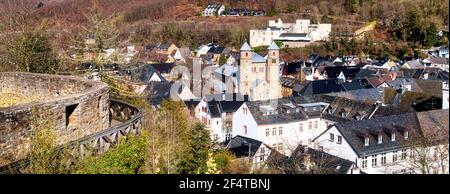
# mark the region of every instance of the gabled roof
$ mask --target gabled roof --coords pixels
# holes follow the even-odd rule
[[[169,82],[150,82],[147,86],[144,92],[147,96],[147,100],[149,101],[151,105],[159,105],[163,100],[171,98],[170,97],[170,90],[173,83]]]
[[[381,117],[372,119],[355,121],[340,123],[336,123],[335,125],[337,129],[359,157],[363,157],[368,155],[400,149],[407,146],[414,139],[420,137],[420,128],[416,119],[413,113],[406,113],[406,114],[387,116],[389,117]],[[365,147],[364,142],[364,138],[369,138],[369,145]],[[391,133],[396,133],[396,137],[395,141],[391,141]],[[380,145],[378,141],[378,135],[383,136],[383,141]],[[408,131],[408,139],[403,138],[405,131]]]
[[[246,102],[246,104],[253,117],[258,125],[275,124],[282,123],[286,123],[305,120],[310,117],[320,116],[320,113],[324,107],[314,110],[305,112],[301,106],[302,105],[314,102],[321,102],[319,99],[302,97],[295,97],[293,98],[283,98],[277,99],[277,104],[271,104],[271,101],[254,101]],[[316,103],[315,106],[320,107],[324,105]]]
[[[412,87],[412,91],[422,93],[433,96],[438,97],[442,97],[442,82],[439,80],[429,80],[415,79],[413,82]]]
[[[171,71],[176,65],[175,63],[158,63],[154,64],[150,64],[150,66],[152,66],[157,72],[162,73],[170,73]]]
[[[374,88],[377,88],[383,84],[384,82],[383,80],[377,77],[368,77],[370,78],[366,78]]]
[[[152,76],[155,74],[160,78],[162,82],[166,82],[167,81],[152,65],[146,64],[140,64],[139,66],[128,68],[122,72],[131,78],[131,81],[135,81],[144,83],[148,83]]]
[[[376,76],[374,75],[378,72],[366,69],[361,69],[355,76],[355,77],[362,78],[371,77]]]
[[[432,143],[438,143],[447,141],[448,143],[449,135],[449,110],[447,109],[441,109],[437,110],[422,112],[418,112],[416,113],[418,121],[420,125],[422,134],[426,139]]]
[[[410,67],[408,68],[415,69],[420,69],[424,67],[419,60],[410,60],[412,61],[407,61],[406,64]]]
[[[297,74],[301,69],[304,63],[303,61],[300,61],[296,62],[289,62],[284,65],[283,72],[284,75],[290,75]]]
[[[383,99],[383,89],[381,88],[374,88],[370,89],[362,89],[352,90],[344,92],[327,94],[326,95],[343,97],[344,98],[356,100],[360,101],[369,100],[378,101],[382,101]]]
[[[430,60],[432,64],[449,64],[449,60],[448,58],[438,57],[430,57],[429,60]]]
[[[252,55],[252,62],[255,63],[266,63],[266,59],[262,56],[255,52],[253,52]]]
[[[342,86],[345,90],[345,91],[360,90],[367,89],[367,87],[360,81],[362,80],[354,80],[351,82],[346,82],[341,84]]]
[[[294,168],[298,167],[302,168],[305,172],[312,171],[307,169],[306,165],[307,165],[308,161],[305,161],[305,158],[309,158],[309,162],[313,163],[315,167],[311,173],[315,173],[314,170],[319,171],[316,173],[331,174],[347,174],[355,164],[351,161],[329,154],[325,152],[314,149],[301,145],[299,145],[294,151],[289,158],[288,161]],[[288,170],[293,170],[293,168],[288,168]],[[295,173],[295,170],[292,172],[290,173]],[[289,173],[289,171],[285,173]]]
[[[256,153],[263,143],[260,141],[250,138],[238,135],[238,136],[233,137],[229,142],[226,147],[228,150],[238,158],[245,157],[253,157]]]
[[[308,95],[323,94],[328,93],[345,91],[345,88],[339,83],[334,79],[327,79],[323,80],[317,80],[309,82],[305,87],[303,87],[299,94],[304,95]]]
[[[344,73],[345,77],[348,78],[354,78],[359,71],[360,73],[361,69],[358,67],[339,66],[326,66],[324,70],[324,74],[326,72],[328,78],[331,79],[337,78],[341,72]]]
[[[241,47],[240,51],[252,51],[252,50],[248,43],[246,41],[242,47]]]

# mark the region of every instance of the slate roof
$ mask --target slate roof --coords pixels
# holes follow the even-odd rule
[[[309,156],[310,162],[313,162],[316,167],[320,169],[318,173],[335,174],[347,174],[355,164],[351,161],[335,156],[319,150],[314,149],[301,145],[299,145],[294,151],[289,158],[288,161],[291,165],[296,166],[302,168],[306,170],[305,161],[305,156]],[[309,173],[315,173],[313,171]],[[289,170],[287,173],[289,174]]]
[[[173,83],[169,82],[150,82],[147,86],[144,92],[147,96],[147,99],[150,103],[151,104],[155,106],[159,105],[164,99],[169,99],[170,97],[170,89]]]
[[[365,100],[382,101],[383,99],[383,89],[381,88],[374,88],[370,89],[360,89],[347,91],[343,92],[327,94],[326,95],[342,97],[344,98],[362,101]]]
[[[183,102],[188,109],[191,109],[196,107],[200,102],[200,100],[190,100],[186,101],[183,101]]]
[[[260,141],[250,138],[238,135],[238,136],[233,137],[229,142],[226,147],[228,150],[238,158],[245,157],[253,157],[263,143]]]
[[[334,79],[326,79],[324,80],[317,80],[309,82],[308,84],[299,91],[299,94],[304,96],[309,95],[322,94],[336,92],[340,92],[345,91],[345,88],[339,83]]]
[[[252,55],[252,62],[255,63],[266,63],[266,59],[262,56],[255,52],[253,52]]]
[[[225,93],[225,100],[223,100],[224,98],[223,94],[216,94],[206,95],[205,98],[207,102],[208,108],[212,117],[217,118],[221,117],[222,112],[223,113],[233,113],[237,111],[241,106],[244,103],[244,99],[242,95],[238,94],[227,93],[226,95]]]
[[[306,33],[284,33],[280,34],[280,37],[307,37],[308,34]]]
[[[437,97],[442,97],[442,82],[439,80],[429,80],[415,79],[413,82],[412,87],[412,91],[415,92],[423,93],[429,95]]]
[[[378,72],[366,69],[361,69],[355,76],[355,77],[360,78],[372,77],[376,75],[375,74]]]
[[[336,118],[339,120],[355,120],[359,118],[356,117],[361,117],[360,119],[367,119],[375,112],[379,109],[379,106],[372,102],[369,102],[358,100],[343,97],[337,96],[329,96],[334,98],[330,103],[330,104],[324,112],[324,115],[327,115],[331,119]]]
[[[290,75],[297,74],[301,69],[304,63],[303,61],[298,61],[294,62],[289,62],[284,65],[283,72],[284,75]]]
[[[361,69],[358,67],[339,66],[328,66],[324,68],[324,73],[326,72],[328,78],[331,79],[337,78],[341,72],[343,72],[346,78],[354,78],[356,75]]]
[[[408,69],[402,68],[401,70],[403,73],[403,78],[410,78],[419,79],[422,75],[424,71],[424,69]]]
[[[430,60],[432,64],[449,64],[449,60],[448,58],[438,57],[430,57],[429,60]]]
[[[225,96],[225,101],[244,101],[244,97],[241,94],[237,93],[226,93]],[[209,95],[205,95],[206,101],[210,102],[213,101],[224,101],[223,98],[223,94],[207,94]]]
[[[298,79],[285,78],[281,78],[280,81],[282,86],[284,87],[293,88],[297,85],[298,85],[300,81],[296,80]]]
[[[176,65],[175,63],[157,63],[155,64],[148,64],[151,66],[158,72],[161,73],[170,73],[171,71]]]
[[[261,125],[272,124],[286,123],[304,120],[311,117],[319,117],[322,109],[326,107],[321,104],[317,104],[318,109],[306,110],[300,106],[303,104],[312,103],[321,101],[317,98],[293,97],[294,98],[285,98],[277,99],[277,103],[275,105],[268,101],[257,101],[245,102],[257,124]],[[269,114],[266,112],[272,112]]]
[[[148,83],[153,74],[156,73],[159,78],[164,82],[168,81],[151,65],[149,64],[135,64],[134,66],[119,71],[120,74],[129,77],[131,81],[137,82]]]
[[[362,83],[360,80],[355,80],[351,82],[346,82],[341,84],[345,90],[346,91],[357,90],[366,89],[366,88]]]
[[[416,118],[413,113],[406,113],[406,114],[387,116],[389,117],[381,117],[372,119],[348,122],[340,123],[336,123],[335,125],[344,138],[359,157],[363,157],[368,155],[400,149],[407,146],[414,139],[420,137],[420,129]],[[378,145],[378,135],[383,135],[383,142]],[[367,136],[369,139],[369,146],[364,146],[364,140]],[[391,133],[396,133],[396,141],[391,141]],[[404,138],[405,131],[409,131],[409,139]]]

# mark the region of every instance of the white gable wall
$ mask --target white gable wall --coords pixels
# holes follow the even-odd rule
[[[246,104],[247,103],[243,103],[241,107],[235,112],[233,116],[232,129],[232,136],[234,137],[238,135],[239,135],[259,140],[259,133],[258,129],[257,124]],[[244,128],[247,127],[247,134],[244,133]],[[246,113],[244,113],[244,109],[248,109]]]
[[[357,161],[358,156],[357,155],[342,135],[337,129],[334,125],[327,131],[318,137],[314,142],[318,149],[322,148],[324,152],[328,153],[332,155],[340,157],[354,162]],[[337,143],[338,137],[339,136],[343,137],[342,138],[342,143],[340,144]],[[330,140],[330,134],[334,134],[334,140],[332,143]]]

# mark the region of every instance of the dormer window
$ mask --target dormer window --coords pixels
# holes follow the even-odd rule
[[[378,144],[381,144],[383,140],[383,136],[381,135],[382,134],[378,135]]]
[[[395,141],[396,135],[394,132],[391,134],[391,141]]]
[[[339,113],[341,117],[346,117],[348,115],[346,111],[344,110],[343,110]]]
[[[405,131],[404,136],[405,139],[408,139],[409,137],[409,132],[407,131]]]
[[[364,141],[364,145],[367,146],[369,146],[369,137],[365,137]]]

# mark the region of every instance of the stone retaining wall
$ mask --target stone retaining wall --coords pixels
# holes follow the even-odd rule
[[[61,145],[101,131],[110,127],[109,108],[110,106],[108,86],[104,83],[75,77],[28,73],[9,72],[5,73],[0,73],[0,93],[15,93],[25,96],[39,96],[40,101],[28,103],[19,104],[8,107],[0,108],[0,166],[4,163],[18,160],[24,157],[28,154],[31,138],[35,127],[32,121],[37,118],[42,117],[50,122],[56,132],[57,138],[57,143]]]

